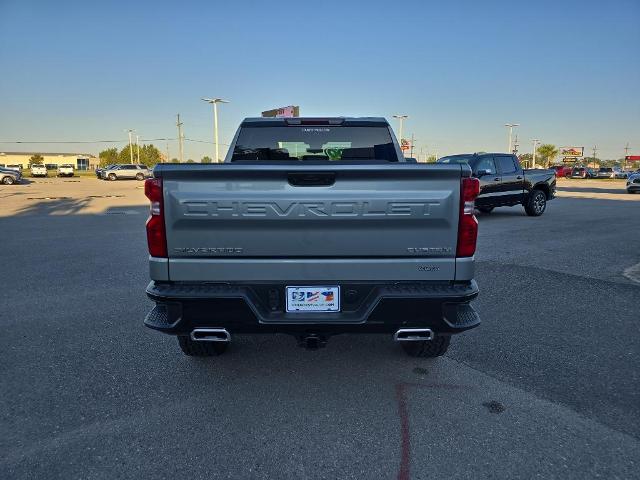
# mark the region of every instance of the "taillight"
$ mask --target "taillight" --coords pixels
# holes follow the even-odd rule
[[[166,234],[164,218],[162,178],[150,178],[145,181],[145,196],[150,200],[150,216],[146,223],[146,227],[149,252],[151,256],[166,258],[167,254]]]
[[[474,202],[479,193],[480,186],[478,178],[463,178],[461,182],[459,223],[458,228],[458,237],[456,257],[470,257],[474,255],[476,247],[478,228],[478,223],[474,213]]]

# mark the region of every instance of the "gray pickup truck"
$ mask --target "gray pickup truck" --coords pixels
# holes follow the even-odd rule
[[[406,161],[387,121],[382,118],[249,118],[242,121],[223,164],[159,164],[154,170],[154,178],[146,180],[145,192],[152,206],[147,228],[151,280],[145,292],[156,304],[145,319],[146,326],[176,336],[184,354],[204,356],[222,354],[235,334],[284,333],[295,336],[299,345],[311,349],[323,347],[332,334],[387,333],[411,356],[434,357],[446,353],[451,335],[476,327],[481,321],[470,303],[479,293],[473,274],[478,222],[474,215],[474,201],[480,186],[467,164],[426,165]]]

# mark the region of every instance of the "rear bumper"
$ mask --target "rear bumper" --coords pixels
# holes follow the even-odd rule
[[[281,333],[298,334],[308,332],[329,335],[343,333],[392,333],[401,328],[429,328],[437,334],[454,334],[479,326],[480,317],[469,303],[478,295],[478,285],[473,280],[465,283],[399,283],[390,285],[381,283],[341,283],[343,311],[334,313],[286,313],[284,307],[285,284],[231,284],[173,283],[151,282],[146,289],[147,294],[156,304],[144,321],[147,327],[174,335],[187,335],[196,328],[224,328],[230,333]]]

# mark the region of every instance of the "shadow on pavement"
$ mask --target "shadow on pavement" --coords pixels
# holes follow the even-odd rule
[[[627,195],[626,188],[622,187],[616,189],[610,188],[596,188],[592,187],[588,188],[570,187],[557,187],[556,190],[560,192],[586,193],[601,193],[616,194]]]
[[[16,211],[14,215],[18,216],[29,215],[60,215],[79,214],[83,209],[87,208],[91,200],[90,198],[75,199],[62,197],[60,198],[50,197],[50,199],[44,198],[40,199],[31,205],[25,206]]]

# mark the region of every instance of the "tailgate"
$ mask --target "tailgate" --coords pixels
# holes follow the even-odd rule
[[[226,164],[163,169],[158,173],[163,179],[170,280],[218,281],[363,279],[379,280],[454,279],[455,263],[461,170],[459,165],[388,164],[382,165],[355,165],[335,164],[313,165]]]

